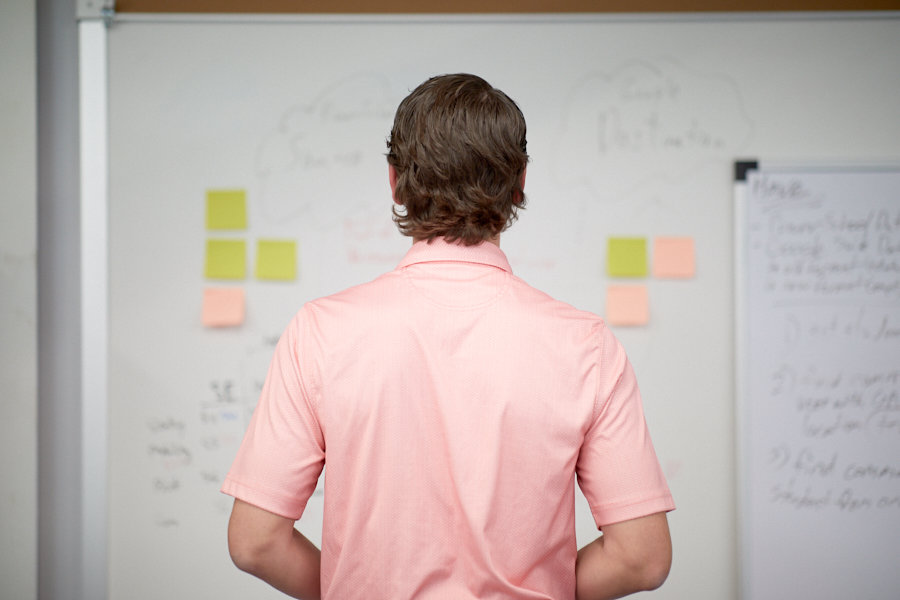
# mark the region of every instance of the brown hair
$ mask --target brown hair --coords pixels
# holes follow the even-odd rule
[[[479,77],[467,74],[434,76],[417,87],[399,105],[388,142],[387,160],[398,172],[394,197],[401,210],[394,206],[394,219],[403,235],[429,240],[442,235],[449,241],[473,245],[497,236],[517,218],[517,210],[526,203],[521,181],[528,161],[526,149],[526,124],[521,110],[508,96]]]

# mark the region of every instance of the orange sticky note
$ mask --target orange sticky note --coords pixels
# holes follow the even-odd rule
[[[245,315],[245,294],[243,288],[206,288],[203,293],[202,324],[206,327],[233,327],[243,324]]]
[[[647,288],[643,285],[611,285],[607,287],[606,320],[610,325],[629,326],[637,326],[646,325],[649,320],[649,304]]]
[[[660,278],[692,278],[695,274],[695,257],[694,240],[690,237],[656,237],[654,241],[653,260],[653,276]]]

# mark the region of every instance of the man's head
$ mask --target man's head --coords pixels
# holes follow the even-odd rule
[[[495,238],[515,220],[518,209],[524,206],[524,176],[528,158],[526,150],[526,124],[520,108],[505,94],[475,75],[457,74],[433,77],[416,88],[398,107],[389,140],[387,159],[394,171],[391,178],[395,202],[394,217],[401,232],[416,239],[432,239],[438,236],[471,245]]]

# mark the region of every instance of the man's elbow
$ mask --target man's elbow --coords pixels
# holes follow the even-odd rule
[[[650,565],[645,569],[642,581],[642,590],[647,591],[654,590],[660,587],[666,580],[670,571],[671,561],[665,563],[661,562]]]
[[[258,569],[261,559],[258,552],[244,543],[230,539],[228,547],[231,559],[235,566],[242,571],[252,574]]]
[[[642,591],[649,591],[657,589],[666,581],[670,571],[672,559],[671,545],[667,545],[666,547],[657,549],[653,552],[644,556],[639,565],[635,565],[634,569],[636,586]]]
[[[228,549],[232,561],[237,568],[252,575],[259,576],[265,566],[270,560],[271,543],[262,543],[237,534],[229,528],[228,543]]]

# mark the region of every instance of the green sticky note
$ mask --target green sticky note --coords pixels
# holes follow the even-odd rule
[[[206,226],[208,230],[242,230],[247,228],[246,203],[246,194],[244,190],[208,190],[206,194]]]
[[[205,274],[207,278],[216,279],[244,279],[246,272],[246,245],[244,240],[218,239],[207,239],[206,248]]]
[[[608,274],[613,277],[645,277],[648,271],[647,260],[647,238],[619,238],[611,237],[608,239],[607,268]]]
[[[296,242],[289,240],[258,240],[256,256],[255,274],[258,279],[269,280],[294,280],[296,276]]]

